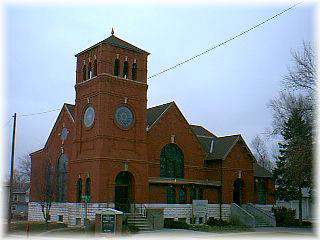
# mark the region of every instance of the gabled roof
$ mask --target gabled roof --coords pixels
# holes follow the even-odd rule
[[[75,105],[70,104],[66,103],[65,102],[65,106],[70,114],[74,122],[75,117],[74,110]]]
[[[50,139],[53,132],[56,127],[56,125],[60,118],[62,114],[64,106],[69,114],[70,119],[74,122],[74,107],[76,106],[71,104],[65,103],[64,102],[63,106],[60,111],[58,117],[57,117],[55,122],[47,139],[45,143],[43,148],[38,150],[31,153],[30,152],[30,156],[31,156],[39,152],[40,152],[46,147],[49,140]]]
[[[253,163],[254,175],[256,177],[271,178],[272,176],[272,174],[266,169],[262,166],[257,163]]]
[[[162,115],[174,102],[170,102],[168,103],[167,103],[160,105],[147,109],[147,125],[149,129]]]
[[[205,148],[208,155],[207,154],[207,159],[210,160],[223,160],[233,147],[238,140],[240,135],[230,135],[232,136],[227,136],[223,137],[213,138],[213,149],[212,153],[210,153],[211,141],[205,140],[202,137],[202,143],[205,144]]]
[[[200,136],[214,137],[217,138],[215,135],[203,127],[198,125],[191,125],[190,123],[190,126],[195,135]]]
[[[76,54],[75,56],[77,56],[82,53],[94,48],[101,44],[109,44],[109,45],[121,48],[132,51],[145,54],[151,54],[145,51],[119,38],[114,35],[111,35],[111,36],[105,39],[90,47]]]

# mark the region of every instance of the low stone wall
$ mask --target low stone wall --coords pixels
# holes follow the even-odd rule
[[[180,218],[184,218],[188,219],[192,218],[192,204],[146,204],[144,205],[148,208],[163,208],[164,210],[164,218],[173,218],[177,219]],[[212,217],[219,219],[220,217],[220,205],[218,204],[208,204],[208,206],[206,212],[206,216],[207,218]],[[230,204],[222,204],[222,219],[225,220],[230,220],[231,211],[230,208]]]
[[[83,225],[83,221],[85,214],[85,205],[82,203],[59,203],[53,202],[50,211],[50,222],[59,222],[59,215],[63,215],[63,223],[66,223],[68,226]],[[114,208],[114,203],[88,203],[87,206],[87,218],[93,222],[95,218],[95,213],[99,211],[104,211],[108,208]],[[37,202],[29,202],[28,213],[28,221],[44,221],[41,205]],[[78,218],[78,223],[76,222]]]
[[[50,221],[55,222],[59,222],[59,215],[63,217],[63,222],[67,224],[68,226],[83,225],[83,221],[85,214],[85,205],[82,203],[59,203],[53,202],[50,211]],[[148,208],[163,209],[164,214],[164,218],[183,218],[190,222],[190,220],[193,216],[193,208],[192,204],[142,204]],[[114,208],[114,203],[89,203],[87,206],[87,218],[93,222],[95,218],[95,213],[100,211],[104,211],[108,208]],[[36,202],[29,202],[28,215],[28,221],[44,221],[42,210],[40,204]],[[202,217],[207,218],[212,217],[219,218],[220,215],[219,204],[208,204],[207,206],[206,215]],[[230,204],[222,204],[222,219],[226,220],[230,219]]]

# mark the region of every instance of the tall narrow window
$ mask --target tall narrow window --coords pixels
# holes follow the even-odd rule
[[[172,204],[176,203],[175,188],[173,186],[169,186],[167,189],[167,202],[168,204]]]
[[[194,185],[190,190],[190,202],[192,203],[193,200],[196,200],[197,196],[196,198],[196,191]]]
[[[89,62],[88,69],[88,79],[91,79],[92,77],[92,66],[91,62]]]
[[[65,154],[61,154],[58,160],[56,170],[57,172],[56,177],[57,177],[56,181],[56,185],[57,191],[56,198],[57,202],[65,202],[66,200],[66,196],[67,188],[66,190],[67,173],[67,169],[68,159],[66,155]]]
[[[119,59],[115,59],[114,66],[114,76],[119,76],[119,69],[120,63]]]
[[[77,196],[76,194],[77,202],[81,202],[82,192],[82,180],[80,177],[77,182],[77,194],[76,192]]]
[[[93,69],[93,76],[97,76],[97,59],[94,60]]]
[[[89,177],[86,179],[85,196],[86,194],[86,196],[90,196],[91,192],[91,181]]]
[[[179,203],[181,204],[185,204],[186,202],[186,190],[184,188],[180,188],[179,191]]]
[[[137,62],[133,63],[132,68],[132,80],[136,80],[137,78],[137,63],[135,63]]]
[[[127,59],[124,63],[123,68],[123,78],[128,78],[128,63]]]
[[[83,76],[82,75],[83,80],[86,80],[87,78],[87,70],[86,72],[87,68],[86,70],[86,65],[84,65],[82,70]]]

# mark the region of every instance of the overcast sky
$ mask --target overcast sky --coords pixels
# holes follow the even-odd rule
[[[151,53],[148,63],[149,76],[157,72],[204,50],[288,7],[290,4],[274,5],[174,5],[170,6],[160,5],[106,5],[61,7],[34,5],[7,5],[5,9],[5,20],[6,106],[5,123],[14,112],[23,113],[34,113],[62,107],[63,103],[74,103],[75,67],[76,60],[74,54],[110,36],[111,27],[115,27],[115,35]],[[291,63],[290,50],[301,49],[303,41],[314,43],[314,23],[315,5],[301,5],[244,36],[193,61],[149,81],[148,96],[148,108],[174,100],[190,124],[202,125],[215,134],[221,136],[241,133],[248,145],[254,136],[271,127],[271,112],[267,105],[271,98],[275,97],[281,88],[280,80],[287,72],[287,68]],[[18,118],[17,124],[16,158],[42,148],[52,128],[59,111],[46,114]],[[4,129],[4,143],[10,147],[10,123]]]

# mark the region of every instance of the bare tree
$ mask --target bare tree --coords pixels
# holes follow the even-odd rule
[[[252,139],[251,144],[251,145],[253,152],[253,153],[258,163],[259,164],[268,170],[272,171],[271,170],[272,168],[272,164],[270,159],[265,141],[258,135],[257,135]]]
[[[31,159],[29,155],[27,154],[17,158],[19,159],[19,163],[18,167],[20,172],[22,176],[26,182],[30,182],[31,170]]]
[[[42,164],[42,168],[41,168],[39,173],[33,174],[33,179],[31,180],[35,182],[36,183],[32,185],[35,187],[36,194],[38,195],[38,200],[40,204],[44,219],[46,223],[47,229],[48,227],[48,223],[50,219],[50,211],[52,204],[54,200],[54,190],[55,192],[54,185],[55,187],[54,180],[54,169],[50,161],[51,160],[46,159]]]
[[[316,89],[316,83],[317,75],[315,59],[315,54],[313,49],[310,43],[305,43],[304,41],[303,46],[303,52],[301,52],[294,50],[291,53],[294,66],[293,68],[288,67],[288,73],[283,79],[283,85],[288,88],[296,90],[303,90],[314,93]]]
[[[311,124],[312,123],[313,115],[312,110],[313,112],[313,104],[312,100],[308,99],[302,94],[296,94],[289,92],[281,92],[279,97],[271,100],[269,106],[271,107],[273,120],[272,121],[273,129],[271,134],[276,135],[281,134],[281,132],[284,128],[285,124],[289,119],[290,116],[293,109],[300,109],[304,114],[304,119]]]
[[[294,108],[295,109],[300,109],[304,120],[311,125],[314,125],[315,101],[315,96],[317,77],[315,54],[313,49],[310,43],[304,43],[302,51],[298,51],[294,50],[291,52],[293,64],[293,67],[288,67],[288,74],[283,77],[282,84],[284,89],[277,98],[271,100],[269,106],[272,110],[273,114],[273,129],[272,134],[277,135],[281,134],[281,130],[284,129],[285,124],[288,120]]]

